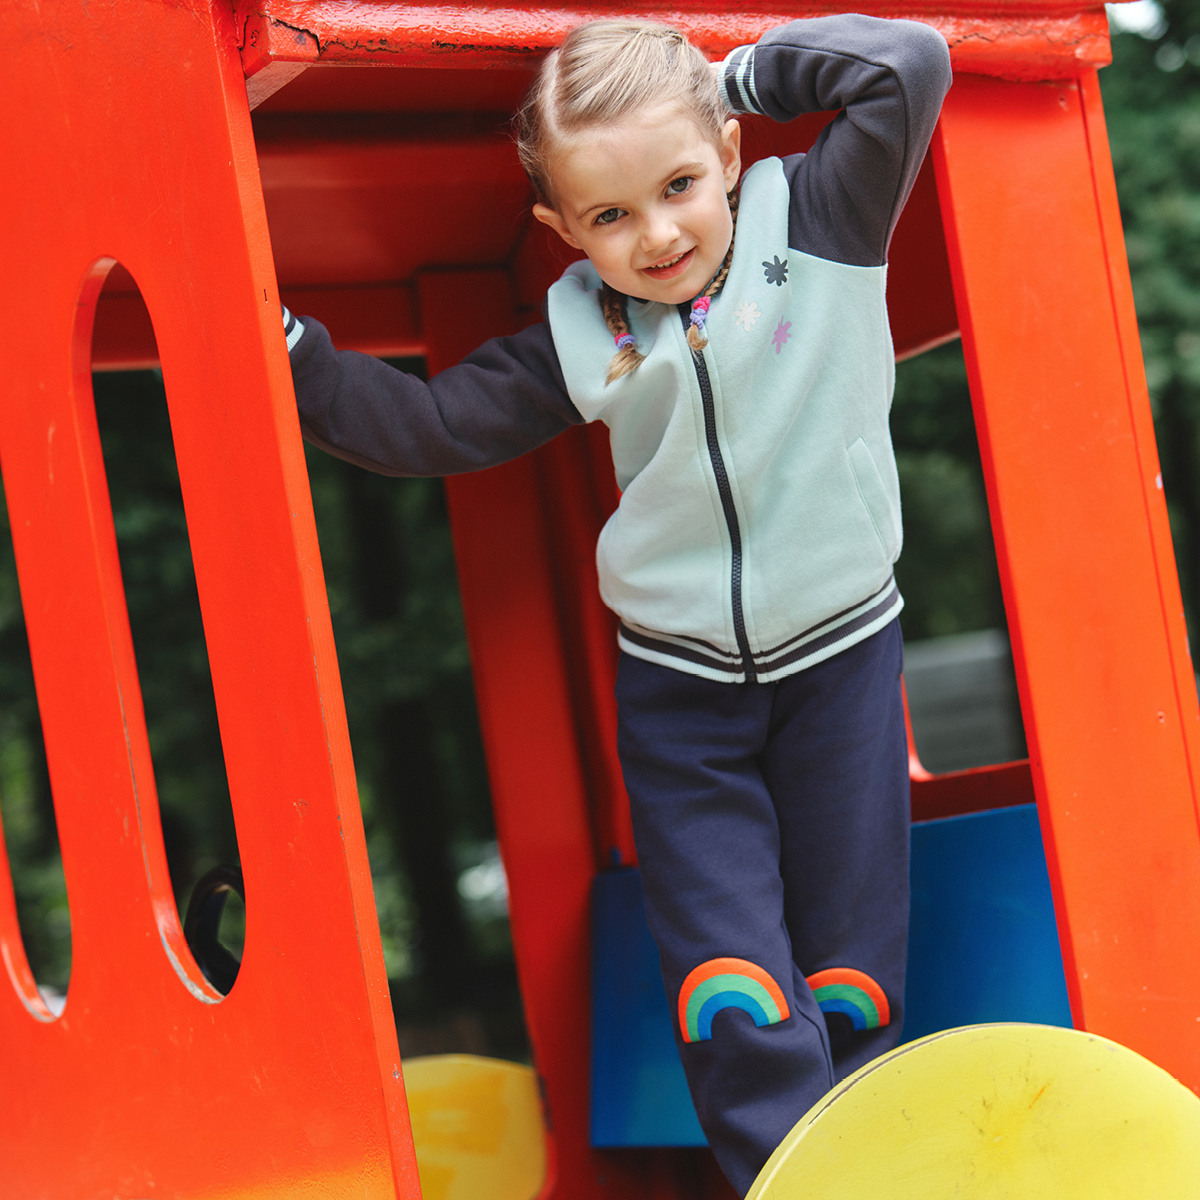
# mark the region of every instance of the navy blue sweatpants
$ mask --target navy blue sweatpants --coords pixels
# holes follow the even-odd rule
[[[676,1036],[698,1117],[723,1170],[742,1196],[793,1124],[840,1079],[897,1043],[902,1019],[908,915],[909,780],[901,690],[902,646],[898,621],[828,660],[775,683],[719,684],[623,654],[618,674],[619,752],[630,801],[650,928],[658,944],[668,999],[676,1016]]]

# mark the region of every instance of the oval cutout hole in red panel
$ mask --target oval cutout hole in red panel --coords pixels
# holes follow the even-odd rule
[[[162,843],[176,912],[195,965],[217,994],[227,994],[236,978],[244,940],[243,897],[237,836],[231,807],[209,664],[162,374],[159,369],[112,369],[158,361],[151,322],[134,278],[118,264],[112,268],[99,297],[92,345],[106,347],[103,361],[93,361],[92,392],[157,794]],[[129,352],[113,356],[112,306],[123,307]],[[143,826],[147,838],[156,832]]]

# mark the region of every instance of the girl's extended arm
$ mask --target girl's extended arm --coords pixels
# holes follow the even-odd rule
[[[845,15],[796,21],[767,33],[755,46],[739,47],[728,56],[719,75],[731,111],[764,114],[783,122],[810,111],[843,110],[821,134],[810,152],[783,160],[793,194],[788,244],[797,250],[850,265],[877,266],[885,262],[890,236],[918,172],[951,80],[949,50],[940,33],[918,22]]]
[[[456,474],[502,463],[539,446],[582,418],[569,400],[547,325],[536,325],[513,336],[490,340],[459,364],[424,382],[367,354],[335,350],[323,325],[309,317],[300,322],[284,313],[302,429],[306,438],[337,456],[382,474],[424,476]]]

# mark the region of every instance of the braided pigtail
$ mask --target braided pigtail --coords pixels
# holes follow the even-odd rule
[[[601,306],[607,328],[613,336],[618,351],[610,361],[606,375],[606,385],[636,370],[645,357],[637,350],[636,339],[629,329],[628,314],[628,297],[612,288],[606,282],[602,289]]]
[[[705,328],[705,322],[712,300],[721,290],[730,271],[735,244],[737,214],[740,196],[739,191],[736,187],[726,195],[733,221],[731,240],[724,259],[720,268],[700,297],[693,301],[687,338],[688,344],[694,354],[701,352],[708,344]]]

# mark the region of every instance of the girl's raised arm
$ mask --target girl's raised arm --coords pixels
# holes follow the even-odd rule
[[[719,70],[721,89],[732,112],[764,114],[782,122],[807,112],[843,109],[822,133],[810,152],[783,160],[792,193],[789,245],[802,252],[851,265],[876,266],[884,264],[891,234],[918,172],[952,77],[947,42],[931,27],[912,21],[845,15],[796,21],[767,33],[756,45],[735,48]]]
[[[510,337],[491,339],[459,364],[424,382],[367,354],[335,350],[323,325],[309,317],[299,321],[285,311],[285,323],[302,429],[306,438],[337,456],[384,475],[437,476],[467,472],[505,462],[541,445],[569,426],[584,421],[568,397],[547,325],[538,324]]]

